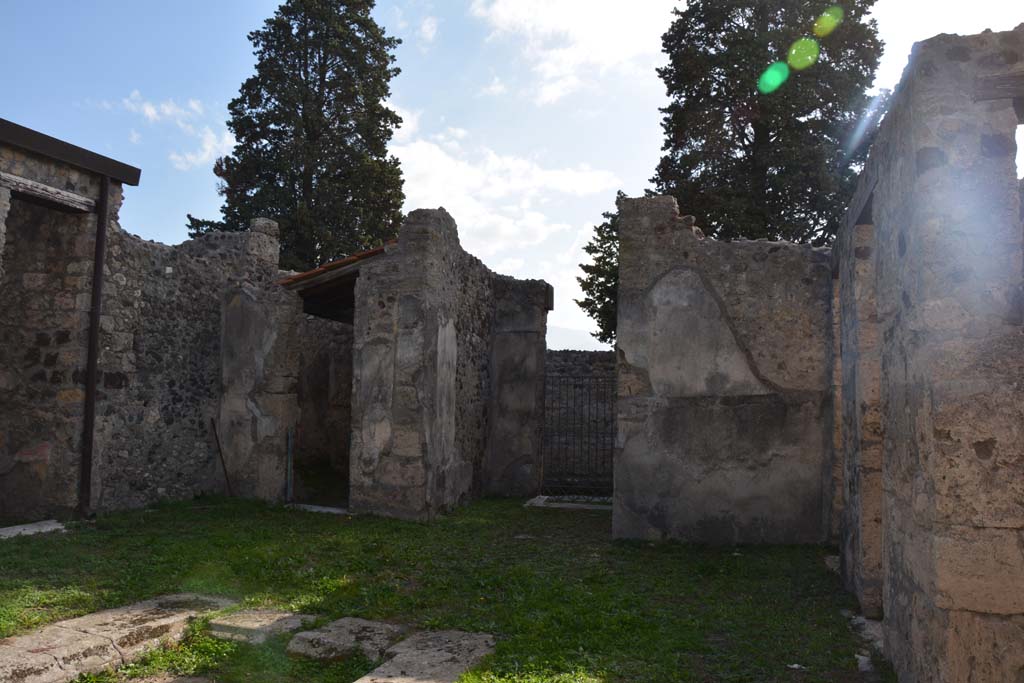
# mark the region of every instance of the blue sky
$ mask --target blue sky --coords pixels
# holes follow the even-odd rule
[[[601,348],[589,335],[593,325],[571,300],[580,296],[574,281],[592,225],[612,206],[618,188],[636,196],[646,189],[660,153],[659,108],[665,97],[653,69],[662,62],[659,37],[669,23],[672,0],[379,0],[376,15],[388,31],[404,40],[397,54],[402,73],[393,83],[392,104],[407,120],[391,147],[403,162],[409,208],[445,206],[459,223],[463,245],[497,271],[516,276],[542,278],[556,286],[556,307],[549,319],[550,348]],[[141,187],[129,188],[121,215],[122,227],[145,238],[173,244],[185,240],[185,214],[217,218],[220,204],[211,170],[213,159],[231,149],[225,107],[252,71],[253,59],[246,35],[275,11],[277,0],[179,0],[163,3],[147,0],[0,0],[0,116],[143,168]],[[1008,30],[1024,20],[1008,0],[975,0],[971,3],[916,0],[880,0],[875,11],[887,47],[877,85],[890,88],[898,79],[913,42],[941,32],[972,33],[985,29]]]

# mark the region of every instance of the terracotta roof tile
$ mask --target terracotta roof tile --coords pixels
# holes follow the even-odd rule
[[[341,259],[330,262],[311,270],[300,273],[278,281],[278,285],[287,286],[296,284],[315,277],[321,274],[359,262],[376,256],[384,253],[387,247],[397,244],[397,240],[388,240],[384,245],[348,256]]]

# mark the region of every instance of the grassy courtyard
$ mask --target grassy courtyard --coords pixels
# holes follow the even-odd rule
[[[609,513],[525,509],[513,501],[482,501],[430,526],[371,518],[320,515],[239,501],[205,500],[110,516],[74,527],[70,533],[0,541],[0,638],[50,622],[167,593],[188,591],[233,597],[248,606],[271,606],[320,615],[324,620],[350,616],[398,621],[428,629],[452,628],[493,633],[500,639],[496,655],[463,679],[467,683],[510,683],[860,681],[854,655],[861,647],[839,611],[856,607],[821,560],[828,550],[816,547],[714,549],[670,544],[611,542]],[[349,683],[373,667],[371,662],[355,660],[323,665],[288,658],[281,639],[258,648],[209,639],[199,624],[181,647],[156,653],[126,673],[139,676],[160,671],[206,675],[217,681]],[[89,681],[115,681],[115,676],[95,676]]]

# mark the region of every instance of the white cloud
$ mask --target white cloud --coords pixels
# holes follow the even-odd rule
[[[140,114],[150,123],[155,123],[170,120],[187,132],[191,132],[191,125],[190,121],[203,114],[203,108],[200,101],[193,99],[188,100],[186,108],[178,105],[172,98],[159,103],[155,103],[143,98],[139,90],[133,90],[130,95],[122,100],[123,107],[128,111]]]
[[[497,76],[495,76],[491,83],[480,90],[480,95],[489,96],[499,96],[507,92],[507,87],[501,79]]]
[[[554,235],[572,231],[571,226],[550,219],[534,207],[568,197],[582,197],[611,192],[622,183],[614,174],[582,165],[568,168],[546,168],[528,159],[512,155],[501,155],[486,147],[469,150],[440,144],[434,140],[416,139],[403,144],[395,144],[391,150],[401,160],[405,181],[406,209],[444,206],[458,222],[463,246],[470,252],[485,258],[498,256],[501,252],[537,245]]]
[[[134,128],[130,130],[129,137],[129,141],[133,144],[139,144],[141,141],[141,135]]]
[[[208,127],[204,127],[199,133],[200,143],[199,149],[186,153],[173,152],[168,156],[176,170],[187,171],[199,166],[210,165],[214,160],[231,152],[236,141],[230,131],[225,130],[218,134]]]
[[[419,35],[422,40],[427,43],[432,43],[437,36],[438,30],[438,21],[436,17],[428,16],[421,22],[419,29]]]
[[[671,23],[671,10],[681,3],[677,0],[646,0],[629,4],[626,11],[621,3],[589,0],[473,0],[470,12],[490,25],[494,36],[513,36],[524,40],[524,53],[540,80],[534,98],[539,105],[554,102],[581,88],[595,85],[600,77],[612,70],[635,74],[645,72],[652,77],[655,65],[661,62],[661,37]],[[628,10],[628,19],[622,16]]]
[[[969,35],[989,29],[996,31],[1011,30],[1022,21],[1022,14],[1010,10],[1014,3],[1003,0],[975,0],[963,3],[946,2],[936,3],[932,0],[879,0],[870,15],[878,20],[880,38],[884,41],[885,47],[875,84],[879,88],[892,88],[899,82],[914,43],[942,33]]]
[[[385,101],[384,105],[396,112],[402,119],[402,123],[396,130],[392,139],[393,143],[398,144],[409,141],[415,137],[419,130],[419,126],[420,118],[422,114],[422,110],[408,110],[390,101]]]

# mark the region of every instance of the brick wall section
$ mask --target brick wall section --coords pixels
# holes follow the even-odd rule
[[[723,243],[698,237],[680,217],[673,198],[627,199],[620,204],[621,224],[618,337],[618,425],[613,522],[614,535],[621,538],[666,538],[717,543],[815,543],[827,538],[828,525],[831,424],[831,324],[832,278],[828,251],[786,243],[746,242]]]
[[[0,519],[15,522],[69,515],[76,505],[82,430],[83,386],[95,217],[63,214],[14,199],[7,217],[3,278],[0,282],[0,475]]]
[[[0,212],[7,216],[0,224],[0,421],[0,519],[13,521],[36,520],[48,515],[66,515],[76,506],[83,392],[79,381],[85,362],[85,331],[87,324],[95,216],[68,214],[32,205],[11,196],[6,189],[0,187]],[[99,180],[89,174],[4,146],[0,146],[0,170],[90,197],[98,197]],[[112,209],[115,215],[120,202],[120,186],[114,182],[111,189]]]
[[[1014,31],[965,37],[939,36],[917,45],[865,169],[850,221],[858,221],[858,205],[873,194],[877,307],[880,327],[883,515],[882,558],[886,648],[902,681],[1017,681],[1024,672],[1024,505],[1024,402],[1020,381],[1024,366],[1024,349],[1021,345],[1022,224],[1014,139],[1019,120],[1011,100],[974,102],[976,76],[1019,70],[1024,50],[1024,24]]]

